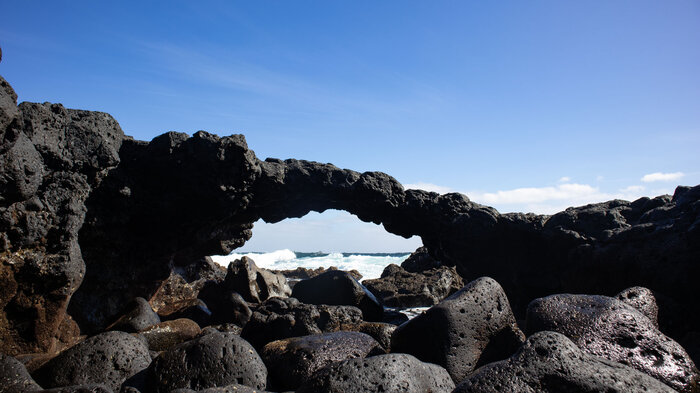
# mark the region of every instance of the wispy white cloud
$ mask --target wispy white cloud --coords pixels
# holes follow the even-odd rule
[[[639,193],[645,190],[645,187],[640,185],[633,185],[620,189],[620,192],[625,193]]]
[[[416,189],[440,193],[438,194],[443,194],[447,193],[452,192],[451,188],[430,183],[422,182],[407,184],[403,184],[404,189]]]
[[[566,183],[571,181],[571,178],[566,176],[562,177],[559,180],[560,183]]]
[[[642,177],[640,181],[646,182],[671,181],[677,180],[681,179],[685,174],[682,172],[665,173],[659,172],[654,172],[656,173],[647,174]]]

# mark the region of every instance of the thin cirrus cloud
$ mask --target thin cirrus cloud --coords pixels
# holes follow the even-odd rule
[[[673,181],[681,179],[685,174],[682,172],[665,173],[659,172],[654,172],[656,173],[646,174],[640,180],[647,183],[652,182]]]

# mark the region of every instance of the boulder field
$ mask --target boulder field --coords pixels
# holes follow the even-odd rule
[[[261,391],[270,387],[302,391],[604,391],[698,391],[697,359],[700,346],[700,305],[696,299],[700,270],[700,187],[678,187],[674,194],[628,201],[617,200],[569,209],[550,216],[517,213],[501,214],[458,193],[443,194],[405,189],[395,179],[381,172],[361,173],[327,164],[300,160],[258,159],[240,134],[223,138],[200,130],[191,136],[171,131],[145,143],[126,136],[115,119],[105,113],[66,109],[60,104],[20,103],[11,85],[0,76],[0,381],[0,391],[122,392],[177,391]],[[381,279],[364,286],[347,272],[329,271],[289,287],[282,275],[256,267],[253,260],[239,260],[222,270],[205,256],[230,252],[250,239],[255,221],[275,222],[327,209],[341,209],[403,237],[420,236],[425,246],[401,267],[389,267]],[[383,301],[395,306],[433,305],[427,312],[395,328],[400,320],[382,308]],[[302,356],[307,367],[294,360]]]

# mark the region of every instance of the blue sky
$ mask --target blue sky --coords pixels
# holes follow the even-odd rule
[[[507,211],[557,212],[567,207],[616,198],[632,199],[672,192],[677,184],[700,185],[700,1],[506,1],[500,2],[454,1],[342,1],[169,2],[167,7],[151,2],[95,2],[58,0],[53,2],[1,2],[0,39],[3,55],[0,72],[14,87],[21,101],[60,102],[69,107],[110,112],[128,134],[144,141],[169,130],[191,133],[202,129],[222,135],[243,133],[258,157],[295,158],[326,162],[360,171],[375,170],[387,172],[408,187],[465,193],[473,200]],[[419,240],[403,241],[345,214],[332,212],[268,226],[257,225],[248,250],[400,251],[413,248]]]

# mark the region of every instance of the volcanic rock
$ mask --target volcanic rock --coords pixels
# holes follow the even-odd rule
[[[319,267],[314,269],[306,268],[300,266],[292,270],[273,270],[273,272],[279,273],[283,275],[290,281],[295,283],[301,280],[312,278],[329,271],[340,270],[335,266],[331,266],[327,268],[323,267]],[[354,278],[359,281],[364,277],[355,269],[351,270],[345,270]]]
[[[483,277],[469,283],[462,289],[420,315],[399,326],[393,333],[391,345],[392,352],[410,353],[422,361],[437,364],[445,368],[455,382],[461,381],[478,366],[511,356],[524,340],[524,335],[517,326],[507,298],[499,284],[491,278]]]
[[[225,285],[210,281],[203,286],[198,295],[208,305],[212,312],[211,322],[219,324],[234,323],[242,327],[248,322],[252,313],[247,303],[240,294],[234,291]]]
[[[373,338],[388,352],[390,349],[391,341],[391,337],[397,325],[381,322],[364,322],[349,324],[344,324],[340,326],[340,331],[353,331],[367,334]]]
[[[150,299],[149,303],[154,311],[158,313],[164,308],[171,304],[187,301],[191,301],[197,298],[199,291],[196,289],[180,275],[174,272],[171,272],[167,279],[162,282],[160,286]]]
[[[297,298],[300,302],[310,304],[343,305],[359,307],[363,314],[363,318],[367,321],[382,321],[383,307],[377,300],[374,295],[348,273],[343,271],[329,271],[320,275],[310,279],[304,280],[296,284],[292,293],[292,297]]]
[[[332,363],[354,358],[362,358],[376,354],[381,354],[385,352],[376,340],[366,334],[354,332],[333,332],[285,339],[271,342],[264,346],[260,354],[269,371],[270,388],[281,390],[295,390],[316,371]]]
[[[398,265],[390,264],[384,270],[380,278],[363,281],[363,285],[388,307],[395,307],[402,308],[432,306],[463,287],[463,281],[454,268],[444,266],[416,273],[408,272]]]
[[[33,379],[23,364],[13,357],[0,354],[0,392],[5,393],[20,393],[43,390]]]
[[[149,327],[160,323],[160,319],[157,313],[153,310],[148,302],[143,298],[138,297],[132,301],[132,303],[127,306],[125,314],[106,329],[109,330],[118,330],[126,332],[133,333],[143,330]]]
[[[210,324],[212,317],[212,313],[204,302],[199,299],[190,299],[167,305],[160,308],[159,313],[161,319],[165,321],[179,319],[183,318],[192,320],[200,326],[206,326]]]
[[[287,284],[284,276],[265,269],[258,268],[252,259],[243,256],[242,258],[231,262],[228,267],[226,277],[222,285],[225,288],[239,293],[246,301],[251,302],[259,303],[271,297],[286,297],[291,294],[291,290]]]
[[[149,350],[154,351],[163,351],[181,343],[191,340],[198,336],[201,332],[199,325],[195,322],[189,319],[182,318],[163,322],[149,327],[139,332],[139,335],[145,339],[148,345]]]
[[[441,262],[434,259],[429,253],[428,249],[422,245],[412,253],[401,263],[401,267],[408,272],[417,273],[433,269],[438,268],[443,265]]]
[[[52,389],[42,390],[41,393],[114,393],[114,391],[108,387],[102,384],[86,384],[84,385],[78,385],[62,387],[54,388]]]
[[[447,372],[441,367],[434,364],[424,363],[410,355],[396,353],[363,358],[352,359],[333,364],[315,374],[298,389],[295,393],[309,393],[313,392],[330,393],[362,393],[366,392],[409,393],[439,392],[447,393],[452,392],[455,386]]]
[[[261,390],[266,388],[267,370],[257,353],[248,342],[237,335],[232,333],[212,333],[197,339],[183,343],[163,353],[154,360],[147,373],[148,387],[153,391],[159,393],[167,393],[174,389],[183,388],[198,390],[211,387],[226,386],[234,383],[238,383]]]
[[[528,308],[527,321],[527,329],[529,333],[547,330],[558,332],[570,338],[584,352],[627,365],[658,379],[679,392],[694,392],[700,380],[700,375],[697,368],[684,349],[677,343],[660,332],[652,321],[638,310],[615,298],[600,296],[561,294],[534,300]]]
[[[622,291],[615,296],[617,299],[626,303],[639,311],[643,314],[658,328],[658,313],[659,309],[654,295],[652,291],[643,287],[632,287]]]
[[[597,392],[601,393],[616,392],[674,392],[674,390],[657,380],[630,367],[588,354],[582,351],[571,341],[563,335],[553,332],[539,332],[529,337],[523,346],[509,359],[485,365],[470,375],[455,389],[453,393],[519,392],[548,393],[571,392]]]
[[[214,387],[201,390],[197,391],[189,389],[176,389],[171,391],[170,393],[267,393],[269,392],[253,388],[243,385],[237,384],[233,384],[223,387]]]
[[[293,298],[271,298],[260,305],[253,313],[250,320],[241,332],[241,336],[247,340],[256,348],[261,348],[269,342],[287,338],[338,331],[345,324],[357,323],[362,321],[362,313],[358,308],[351,306],[337,306],[304,304]]]
[[[45,387],[61,387],[74,385],[103,384],[113,390],[118,390],[125,381],[147,368],[151,361],[150,355],[145,341],[120,331],[112,331],[93,336],[61,353],[38,369],[33,375],[38,383]]]

